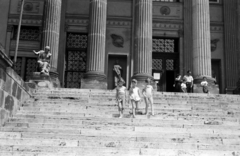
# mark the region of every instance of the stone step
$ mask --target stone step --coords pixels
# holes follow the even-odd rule
[[[181,141],[172,143],[170,142],[144,142],[128,141],[108,140],[98,140],[90,139],[86,141],[78,140],[71,140],[51,139],[0,139],[0,146],[17,146],[21,145],[30,146],[50,146],[54,148],[55,147],[76,147],[83,148],[87,147],[87,148],[91,147],[106,148],[122,148],[127,149],[125,148],[136,149],[146,148],[153,149],[157,149],[161,148],[166,149],[182,149],[186,150],[190,149],[195,150],[201,149],[199,150],[238,150],[240,149],[240,145],[238,143],[237,145],[233,144],[231,145],[222,143],[222,144],[210,142],[206,144],[191,142],[189,143],[185,143]]]
[[[76,119],[60,118],[48,117],[50,118],[14,118],[10,119],[9,123],[37,123],[42,124],[40,123],[51,124],[59,124],[88,125],[92,125],[94,124],[106,126],[104,125],[117,125],[136,126],[140,126],[161,127],[165,126],[180,127],[195,125],[204,126],[202,125],[211,126],[239,126],[240,122],[231,122],[216,120],[217,119],[209,120],[169,120],[163,119],[153,120],[145,119],[141,119],[133,118],[135,119],[127,118],[121,118],[123,119],[115,118],[96,118],[84,117]]]
[[[1,128],[2,131],[11,130],[9,131],[17,132],[17,130],[19,130],[23,132],[27,131],[31,131],[38,132],[42,130],[48,130],[54,132],[63,131],[63,130],[79,133],[80,130],[81,135],[84,131],[93,130],[97,130],[98,132],[102,131],[117,132],[122,132],[120,133],[126,132],[133,133],[137,132],[144,133],[150,132],[155,133],[162,133],[191,134],[236,134],[236,135],[240,134],[240,127],[238,126],[227,126],[229,127],[223,126],[197,126],[191,125],[193,126],[175,127],[166,127],[168,126],[160,127],[153,127],[127,126],[119,125],[121,126],[114,126],[110,125],[106,126],[98,125],[69,125],[64,126],[64,125],[39,124],[19,123],[21,124],[15,123],[8,123],[6,126]]]
[[[101,113],[110,114],[118,114],[118,108],[117,106],[113,107],[107,107],[109,108],[102,107],[96,106],[98,107],[92,106],[82,106],[84,105],[78,106],[72,106],[74,107],[68,106],[65,107],[61,106],[59,107],[47,105],[44,107],[39,106],[29,107],[22,107],[20,108],[20,112],[26,113],[31,112],[29,113],[35,112],[37,115],[39,112],[43,112],[68,113],[94,113],[99,114],[97,113],[103,114]],[[230,111],[222,110],[206,111],[197,109],[187,110],[167,109],[165,109],[155,108],[155,114],[159,115],[168,116],[196,116],[223,117],[233,117],[240,118],[240,111],[236,110]],[[125,112],[131,112],[131,106],[125,106],[124,111]],[[142,105],[140,110],[143,114],[145,111]]]

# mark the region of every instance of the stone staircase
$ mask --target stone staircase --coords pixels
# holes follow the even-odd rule
[[[132,119],[129,114],[131,107],[127,104],[124,111],[124,118],[118,119],[118,114],[114,91],[90,90],[66,89],[57,89],[55,90],[37,90],[33,98],[25,102],[17,114],[8,121],[0,130],[0,156],[141,156],[240,156],[240,96],[226,95],[220,95],[169,93],[156,93],[154,96],[155,116],[137,115],[136,119]],[[140,105],[141,111],[145,110],[143,101]]]

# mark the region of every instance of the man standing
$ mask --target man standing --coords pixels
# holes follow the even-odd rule
[[[46,46],[44,50],[41,50],[37,52],[34,49],[33,51],[37,56],[38,54],[38,65],[40,69],[41,74],[49,75],[50,67],[50,59],[52,55],[50,52],[50,47],[48,46]]]
[[[190,70],[187,71],[187,75],[186,75],[182,78],[186,80],[187,92],[188,93],[192,93],[193,91],[193,77],[191,76],[191,72]]]

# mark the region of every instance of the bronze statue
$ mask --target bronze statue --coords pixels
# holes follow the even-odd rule
[[[38,54],[38,61],[37,61],[40,73],[42,74],[49,75],[50,67],[50,59],[52,55],[50,52],[50,47],[48,46],[46,46],[44,50],[41,50],[37,52],[34,49],[33,51],[37,56]]]

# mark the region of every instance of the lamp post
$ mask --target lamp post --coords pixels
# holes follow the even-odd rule
[[[18,49],[19,45],[19,41],[21,29],[22,18],[23,14],[24,6],[24,0],[22,0],[21,5],[21,7],[19,19],[18,29],[16,43],[15,53],[14,58],[14,62],[13,60],[14,64],[15,65],[17,61]]]

